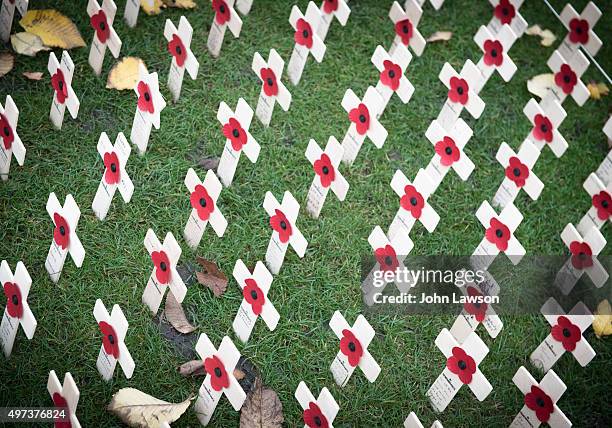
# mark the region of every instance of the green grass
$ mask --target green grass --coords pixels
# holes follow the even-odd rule
[[[48,117],[52,92],[47,75],[40,83],[26,80],[23,71],[46,71],[47,55],[18,57],[15,69],[0,80],[0,95],[11,94],[21,111],[18,131],[28,150],[24,167],[13,164],[8,182],[0,183],[0,259],[7,259],[12,269],[22,259],[34,280],[29,300],[39,326],[31,342],[20,331],[11,358],[0,363],[0,406],[50,406],[46,386],[48,371],[71,372],[82,393],[77,413],[84,426],[119,426],[119,421],[103,409],[115,391],[129,385],[167,401],[179,401],[197,392],[202,379],[183,379],[175,370],[185,359],[160,335],[140,297],[152,267],[142,242],[149,226],[161,237],[169,230],[180,238],[191,207],[183,180],[188,168],[194,166],[202,179],[206,171],[196,167],[192,156],[220,156],[224,142],[215,115],[221,100],[233,107],[242,96],[255,108],[260,82],[249,67],[255,50],[265,56],[274,47],[287,62],[294,42],[288,19],[292,2],[256,0],[238,40],[227,34],[220,58],[213,61],[204,47],[213,12],[205,1],[198,0],[198,10],[185,13],[195,30],[192,47],[201,64],[197,81],[185,80],[180,101],[162,111],[161,129],[153,131],[146,156],[131,155],[127,168],[136,187],[131,204],[124,204],[117,193],[106,221],[97,221],[90,207],[104,167],[95,148],[100,132],[129,134],[136,103],[134,93],[105,90],[106,77],[114,61],[108,53],[101,78],[94,75],[87,63],[88,48],[70,51],[76,67],[74,87],[82,103],[77,121],[67,116],[61,133],[54,131]],[[360,259],[369,253],[367,237],[375,224],[387,228],[397,208],[397,199],[388,183],[398,167],[410,178],[429,162],[434,150],[423,134],[445,101],[446,91],[436,76],[446,60],[458,70],[468,57],[476,62],[482,55],[472,39],[479,26],[487,23],[493,11],[487,1],[449,0],[439,12],[426,5],[420,29],[425,36],[439,29],[455,32],[451,42],[427,45],[423,56],[412,61],[408,75],[417,90],[408,106],[393,97],[381,120],[390,135],[382,151],[366,143],[353,167],[342,169],[351,186],[346,201],[340,204],[331,194],[318,221],[302,212],[297,224],[310,243],[304,260],[290,250],[280,273],[275,279],[269,296],[282,316],[276,332],[269,332],[260,320],[248,344],[238,349],[260,369],[265,384],[279,392],[288,426],[301,425],[301,411],[293,395],[299,381],[304,380],[314,393],[327,386],[341,406],[335,426],[399,426],[410,411],[415,411],[427,427],[437,417],[447,426],[507,426],[522,405],[522,396],[510,379],[521,364],[539,378],[527,359],[549,330],[543,316],[504,317],[504,330],[494,342],[480,331],[491,351],[480,367],[495,389],[482,404],[464,387],[446,411],[436,417],[424,394],[445,364],[433,341],[440,330],[452,326],[452,317],[367,315],[377,334],[369,349],[383,368],[378,380],[372,385],[357,371],[343,390],[334,384],[329,368],[339,343],[327,325],[333,311],[340,310],[351,324],[363,310],[359,291]],[[327,39],[328,50],[321,65],[309,58],[300,86],[289,87],[294,99],[288,114],[277,108],[268,130],[255,121],[250,130],[263,148],[255,166],[242,158],[233,185],[222,192],[219,204],[230,225],[221,240],[208,228],[198,251],[190,251],[181,238],[182,261],[193,261],[197,254],[217,261],[228,276],[239,257],[249,266],[263,259],[270,233],[262,203],[268,189],[279,199],[287,189],[303,204],[313,173],[304,153],[310,137],[323,145],[331,134],[341,139],[349,124],[340,102],[347,87],[361,96],[378,78],[369,58],[378,43],[388,48],[395,34],[387,16],[391,2],[351,1],[352,12],[346,27],[333,23]],[[528,77],[549,71],[545,62],[554,49],[541,47],[536,38],[524,36],[510,52],[519,69],[509,84],[494,75],[480,95],[488,105],[478,122],[462,115],[475,132],[466,150],[477,167],[466,183],[450,172],[430,201],[441,217],[437,230],[429,235],[420,224],[413,229],[414,254],[471,254],[484,234],[474,214],[483,200],[491,200],[503,176],[494,154],[503,140],[516,150],[531,128],[521,110],[530,97],[525,84]],[[530,254],[567,254],[559,235],[566,223],[577,223],[591,203],[581,183],[597,167],[608,151],[602,128],[611,106],[609,98],[578,108],[571,99],[563,104],[569,115],[561,129],[571,146],[560,160],[546,149],[534,169],[546,186],[538,202],[521,194],[515,203],[526,216],[516,234]],[[605,426],[612,418],[609,396],[612,349],[609,340],[597,340],[590,329],[585,335],[599,355],[584,369],[570,356],[564,356],[554,369],[569,387],[559,404],[576,426]],[[50,281],[43,265],[52,236],[52,223],[44,208],[50,191],[62,200],[71,192],[82,210],[78,233],[88,253],[80,270],[68,259],[58,286]],[[126,342],[137,365],[133,379],[127,381],[121,372],[106,384],[94,368],[101,340],[92,312],[97,297],[109,307],[120,304],[130,323]],[[140,16],[137,28],[128,30],[121,18],[125,1],[121,1],[115,27],[123,41],[122,54],[142,57],[150,70],[159,71],[164,97],[170,98],[165,85],[170,62],[162,29],[166,17],[177,23],[182,11],[171,9],[156,17]],[[192,286],[183,305],[195,323],[217,346],[224,334],[236,339],[230,327],[242,297],[232,278],[225,296],[216,299],[205,287]],[[31,8],[56,8],[75,20],[88,44],[93,36],[86,16],[86,1],[68,2],[39,0]],[[528,1],[521,10],[529,23],[549,28],[562,39],[566,32],[541,1]],[[612,6],[600,0],[604,15],[595,29],[605,43],[597,58],[608,72],[612,71]],[[212,426],[237,426],[239,416],[223,398],[212,419]],[[190,409],[177,426],[196,426],[196,415]],[[603,79],[591,65],[585,79]],[[586,0],[571,2],[581,11]],[[609,224],[601,232],[611,239]],[[552,2],[559,11],[565,2]]]

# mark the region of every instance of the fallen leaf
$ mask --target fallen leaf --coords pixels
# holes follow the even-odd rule
[[[164,315],[167,321],[178,331],[184,334],[192,333],[196,328],[190,324],[186,317],[183,309],[180,303],[176,299],[170,291],[167,295],[165,305],[164,311]]]
[[[4,76],[12,70],[14,65],[14,57],[11,53],[7,52],[3,52],[1,53],[0,54],[0,77]]]
[[[527,88],[529,92],[541,98],[544,98],[548,92],[554,85],[554,75],[551,73],[546,73],[535,76],[527,81]]]
[[[152,323],[156,324],[161,334],[174,348],[182,357],[189,360],[198,357],[194,349],[198,339],[198,334],[194,332],[187,334],[183,334],[179,332],[160,314],[152,319]]]
[[[426,41],[431,43],[436,42],[443,41],[447,41],[451,39],[453,34],[452,32],[448,31],[436,31],[428,37]]]
[[[204,270],[195,273],[199,283],[211,289],[216,297],[220,296],[226,291],[228,280],[226,276],[217,266],[214,262],[205,259],[201,257],[197,257],[197,261]]]
[[[42,39],[35,34],[30,33],[26,32],[22,32],[11,35],[11,44],[14,51],[18,54],[34,57],[38,52],[43,51],[47,51],[51,49],[43,45]]]
[[[172,8],[188,9],[192,9],[196,8],[196,3],[192,0],[162,0],[165,6]]]
[[[141,2],[141,7],[144,12],[148,15],[157,15],[161,13],[161,9],[165,6],[162,1],[163,0],[154,0],[151,2],[152,1],[146,2]]]
[[[156,398],[142,392],[134,388],[123,388],[113,395],[107,410],[121,419],[121,421],[131,427],[160,427],[162,422],[171,423],[179,419],[191,404],[191,397],[180,403],[170,403]]]
[[[540,42],[542,46],[549,47],[555,42],[556,38],[555,34],[551,31],[547,29],[543,29],[537,24],[528,28],[525,32],[528,35],[534,36],[538,36],[542,39]]]
[[[65,49],[71,49],[77,47],[82,47],[86,45],[75,24],[67,17],[55,10],[49,9],[43,10],[29,10],[26,14],[19,22],[20,24],[27,32],[32,33],[40,37],[44,45],[50,47],[57,47]]]
[[[181,375],[185,377],[194,376],[206,376],[203,360],[193,360],[185,363],[179,366],[178,370]],[[245,377],[245,373],[241,370],[236,368],[233,372],[233,376],[239,381]]]
[[[202,167],[207,170],[212,169],[210,170],[215,170],[218,166],[220,158],[216,157],[206,157],[198,161],[198,165]]]
[[[591,98],[597,100],[601,99],[601,97],[606,96],[608,95],[609,91],[609,89],[605,83],[591,81],[587,86]]]
[[[282,427],[284,420],[282,404],[276,392],[268,387],[263,386],[261,379],[257,377],[254,390],[250,392],[241,410],[240,423],[240,428],[271,428]]]
[[[30,80],[37,81],[42,79],[43,73],[41,72],[24,72],[21,74]]]
[[[612,334],[612,308],[609,301],[607,299],[603,299],[599,304],[595,312],[595,318],[592,325],[595,333],[598,338]]]
[[[145,64],[140,58],[134,57],[125,57],[116,63],[110,71],[107,81],[106,88],[120,90],[133,90],[135,85],[139,80],[139,64]]]

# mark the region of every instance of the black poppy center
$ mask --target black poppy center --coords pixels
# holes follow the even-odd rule
[[[604,208],[608,208],[609,204],[607,200],[603,200],[601,203],[602,207]]]
[[[65,227],[64,226],[60,226],[59,230],[61,235],[64,236],[66,232],[65,229]]]
[[[496,58],[498,54],[497,50],[496,49],[492,49],[494,50],[491,50],[491,56],[494,58]]]
[[[58,86],[61,92],[63,90],[64,82],[60,80],[58,83]]]
[[[391,256],[386,256],[385,259],[385,263],[386,265],[391,266],[393,264],[393,260]]]
[[[503,236],[503,231],[501,229],[497,229],[495,232],[495,233],[498,238],[502,238]]]
[[[548,132],[548,128],[546,124],[542,124],[540,128],[543,133],[544,133]]]
[[[467,368],[467,363],[463,360],[459,360],[458,365],[459,369],[464,370]]]
[[[325,165],[322,169],[323,174],[326,175],[329,173],[329,168],[326,166]]]
[[[304,38],[308,39],[307,38],[309,37],[309,33],[308,30],[303,30],[302,34]]]
[[[350,342],[348,345],[348,349],[352,352],[355,352],[356,348],[355,344],[354,342]]]
[[[519,168],[514,168],[513,171],[513,175],[516,177],[520,177],[521,173],[521,172]]]
[[[204,198],[200,198],[199,203],[201,207],[205,208],[207,204],[206,199]]]
[[[8,137],[10,134],[10,128],[7,126],[6,125],[3,129],[4,134]]]
[[[571,80],[570,76],[567,74],[565,75],[564,75],[563,79],[565,83],[569,84]]]
[[[453,151],[451,147],[447,147],[445,148],[445,152],[447,155],[451,155]]]
[[[366,122],[366,118],[364,114],[361,114],[359,117],[359,121],[362,123],[365,123]]]
[[[564,328],[563,331],[563,336],[567,338],[569,338],[571,335],[571,333],[569,329],[568,328]]]
[[[13,294],[11,300],[13,304],[13,305],[17,306],[19,303],[19,299],[17,295],[15,294]]]
[[[404,34],[408,34],[410,30],[409,31],[409,26],[405,24],[402,27],[402,31]]]
[[[285,221],[281,221],[280,224],[280,226],[282,230],[286,230],[287,229],[287,225]]]
[[[410,203],[412,206],[416,206],[418,202],[416,196],[415,198],[414,196],[410,198]]]
[[[256,290],[252,290],[250,294],[251,294],[251,297],[255,300],[259,299],[258,298],[258,294]]]
[[[150,92],[145,92],[144,95],[145,100],[148,102],[150,101],[151,97],[149,93]]]
[[[322,422],[320,417],[315,415],[314,420],[315,425],[319,427],[322,426]]]
[[[237,129],[235,129],[232,131],[232,135],[236,138],[238,138],[240,134],[239,130]]]
[[[114,345],[115,341],[115,339],[113,335],[111,334],[110,333],[107,337],[110,344],[113,345]]]
[[[581,260],[585,260],[587,258],[587,254],[586,253],[581,251],[579,254],[579,257]]]
[[[274,82],[272,78],[270,77],[267,78],[267,83],[269,86],[273,86]]]
[[[214,373],[217,377],[221,377],[222,376],[222,372],[220,368],[218,367],[217,367],[214,369]]]
[[[175,49],[176,53],[179,55],[181,55],[182,54],[182,50],[180,46],[178,44]]]
[[[581,27],[577,27],[576,29],[576,33],[578,34],[582,34],[583,30]]]
[[[540,397],[539,397],[536,399],[536,403],[538,406],[543,408],[545,405],[545,404],[544,400]]]
[[[390,70],[388,73],[388,74],[390,78],[394,78],[395,76],[395,72],[394,70]]]
[[[110,168],[110,169],[114,174],[117,170],[117,167],[115,163],[111,163]]]
[[[502,7],[502,13],[504,16],[508,16],[509,14],[510,13],[508,8],[504,7],[503,9]]]
[[[160,269],[165,272],[167,270],[167,266],[165,262],[161,262],[160,265]]]
[[[462,95],[464,92],[464,90],[462,86],[459,86],[457,89],[457,93],[460,95]]]
[[[480,309],[481,305],[481,303],[475,303],[474,306],[476,309]]]
[[[102,21],[99,26],[102,31],[104,31],[106,28],[106,23]]]
[[[226,5],[221,5],[219,8],[219,10],[221,14],[225,14],[226,11],[225,6]]]

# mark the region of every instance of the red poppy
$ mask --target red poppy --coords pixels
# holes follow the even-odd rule
[[[68,90],[62,70],[58,68],[55,74],[51,78],[52,87],[55,91],[56,97],[58,103],[63,104],[68,96]]]
[[[474,359],[469,355],[460,347],[453,347],[451,356],[447,360],[446,367],[453,373],[459,377],[460,381],[464,384],[470,384],[474,373],[475,373],[477,368]]]
[[[137,88],[139,97],[138,98],[138,107],[141,111],[146,112],[153,114],[154,110],[153,98],[149,86],[143,81],[139,81]]]
[[[413,185],[407,185],[404,189],[404,195],[400,199],[400,206],[411,213],[412,216],[417,219],[420,218],[425,202],[423,197]]]
[[[278,88],[277,79],[275,74],[271,68],[262,68],[260,71],[260,77],[263,82],[263,89],[265,94],[270,97],[278,95]]]
[[[215,13],[215,19],[218,24],[222,25],[230,21],[231,16],[229,8],[227,4],[224,0],[212,0],[212,7]]]
[[[184,45],[182,41],[178,35],[174,34],[171,41],[169,41],[167,46],[169,53],[175,58],[176,63],[179,67],[183,67],[185,63],[187,57],[187,53]]]
[[[554,404],[551,398],[541,389],[537,386],[533,385],[530,392],[525,395],[524,399],[524,403],[527,407],[535,412],[538,420],[545,423],[549,420],[550,415],[554,410]]]
[[[14,318],[21,318],[23,314],[23,308],[22,304],[21,293],[16,283],[6,282],[3,287],[5,295],[7,299],[7,311],[10,316]]]
[[[482,322],[485,318],[488,307],[487,303],[472,302],[468,302],[464,303],[464,307],[465,311],[474,316],[478,322]],[[469,286],[467,288],[468,296],[473,298],[483,296],[476,288]]]
[[[572,43],[584,44],[588,43],[589,37],[589,22],[583,19],[575,18],[570,21],[569,26],[570,29],[569,38]]]
[[[408,18],[404,20],[398,21],[395,25],[395,29],[396,35],[400,37],[403,44],[408,45],[413,35],[414,31],[412,23]]]
[[[497,40],[486,40],[484,43],[484,63],[488,66],[500,66],[503,61],[503,47],[501,43]]]
[[[192,208],[196,210],[199,218],[203,221],[207,221],[214,210],[215,206],[214,202],[203,185],[198,184],[195,188],[190,197],[190,203]]]
[[[104,176],[106,183],[110,185],[117,184],[121,181],[120,174],[120,165],[118,157],[115,152],[108,152],[104,154],[105,175]]]
[[[243,129],[240,123],[234,118],[230,118],[228,122],[222,127],[222,131],[224,136],[231,141],[232,148],[236,151],[240,151],[247,142],[247,133]]]
[[[340,341],[340,349],[343,354],[347,356],[349,364],[353,367],[357,366],[363,354],[363,349],[359,341],[351,331],[345,328],[342,332],[343,336]]]
[[[545,116],[540,114],[536,114],[534,118],[534,127],[532,132],[535,139],[541,141],[545,141],[548,143],[552,142],[553,136],[553,126],[550,120]]]
[[[499,251],[505,251],[508,246],[508,242],[511,236],[509,228],[496,218],[491,218],[490,223],[490,227],[486,231],[485,237],[490,243],[495,244]]]
[[[450,88],[448,92],[448,97],[452,102],[459,103],[463,105],[466,105],[468,101],[469,86],[466,80],[461,78],[455,77],[451,77],[449,84],[450,84]]]
[[[561,342],[565,350],[570,351],[574,351],[578,342],[582,339],[582,334],[580,328],[574,324],[565,316],[559,316],[557,320],[557,324],[551,328],[551,334],[553,338],[559,342]]]
[[[505,174],[507,178],[514,182],[517,187],[523,187],[530,173],[527,165],[523,164],[518,157],[513,156],[509,160],[509,164],[505,170]]]
[[[225,388],[229,387],[229,377],[225,368],[221,360],[215,355],[211,356],[213,357],[206,358],[204,362],[204,366],[206,373],[210,375],[210,382],[213,389],[218,392]]]
[[[317,404],[311,401],[308,408],[304,410],[303,415],[303,420],[306,426],[310,428],[328,428],[329,424],[326,418]]]
[[[53,217],[55,226],[53,235],[55,243],[63,249],[65,250],[69,244],[70,227],[64,217],[55,212]]]
[[[592,200],[593,207],[595,207],[597,212],[598,218],[601,220],[606,220],[612,216],[612,198],[610,194],[606,191],[601,191],[600,193],[593,195]]]
[[[585,242],[572,241],[569,248],[572,255],[571,260],[573,267],[581,270],[593,266],[592,255],[592,251],[589,245]]]
[[[395,271],[399,265],[396,253],[394,249],[391,245],[387,245],[384,247],[382,247],[375,250],[374,255],[380,267],[384,271]]]
[[[294,39],[297,44],[307,47],[309,49],[311,49],[313,45],[313,35],[311,26],[306,20],[302,19],[298,19],[296,26],[296,30],[294,34]]]
[[[56,419],[55,417],[54,424],[55,428],[71,428],[70,420],[68,414],[67,414],[69,410],[67,401],[62,395],[57,392],[55,392],[52,397],[54,403],[54,407],[60,409],[65,409],[66,413],[64,416],[64,420],[60,419],[59,415]]]
[[[380,74],[380,79],[383,84],[389,87],[394,91],[395,91],[399,88],[402,71],[399,65],[396,64],[389,60],[385,60],[383,63],[384,69]]]
[[[323,11],[327,14],[331,14],[337,10],[339,5],[337,0],[324,0],[323,5]]]
[[[574,87],[577,83],[578,79],[576,74],[568,64],[562,64],[559,71],[555,75],[555,81],[556,85],[562,89],[565,94],[569,94],[572,93]]]
[[[259,316],[265,303],[265,296],[262,290],[258,286],[256,281],[250,278],[244,280],[246,285],[243,289],[243,296],[246,301],[250,304],[254,314]]]
[[[321,156],[321,158],[315,161],[313,166],[315,173],[319,176],[322,187],[328,188],[335,179],[335,170],[332,164],[331,160],[327,154],[323,153]]]
[[[106,15],[103,9],[100,9],[98,13],[91,16],[90,21],[91,25],[95,31],[98,39],[101,43],[106,43],[110,35],[110,28],[108,24]]]
[[[101,333],[103,334],[102,341],[104,351],[108,355],[112,355],[115,359],[119,359],[119,345],[117,336],[115,331],[113,327],[108,322],[102,321],[98,324]]]
[[[151,253],[151,258],[155,267],[155,274],[158,281],[162,284],[168,284],[170,281],[171,271],[171,267],[168,255],[163,251],[155,251]]]
[[[277,209],[276,208],[274,216],[270,217],[270,225],[274,231],[278,233],[281,243],[287,243],[292,235],[292,228],[290,223],[283,212]]]
[[[370,123],[370,118],[369,111],[366,105],[361,102],[356,108],[352,109],[349,113],[349,118],[356,126],[357,132],[361,135],[365,135],[369,129]]]
[[[14,134],[9,122],[5,115],[0,113],[0,129],[5,149],[10,150],[12,146],[12,142],[14,141]]]
[[[494,11],[494,16],[503,24],[510,24],[515,16],[515,7],[511,4],[509,0],[500,0]]]
[[[457,147],[455,141],[451,137],[445,136],[442,140],[438,141],[435,145],[435,151],[440,157],[440,161],[443,166],[451,166],[455,162],[459,160],[461,152]]]

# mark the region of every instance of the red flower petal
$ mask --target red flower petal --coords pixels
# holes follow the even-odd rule
[[[461,78],[455,77],[451,77],[449,84],[450,87],[448,93],[448,97],[450,101],[464,105],[466,105],[468,101],[469,90],[469,86],[466,80]]]
[[[505,251],[508,246],[508,242],[511,238],[511,234],[509,228],[496,218],[491,218],[490,223],[490,227],[486,231],[485,237],[488,241],[496,246],[499,251]]]
[[[296,24],[296,30],[294,34],[294,39],[297,44],[307,47],[309,49],[311,49],[313,45],[313,36],[312,29],[309,23],[305,19],[299,18]]]
[[[14,134],[12,128],[8,119],[5,115],[0,113],[0,134],[2,137],[5,149],[9,151],[12,147],[12,143],[14,140]]]
[[[399,265],[396,253],[394,249],[391,245],[386,245],[385,247],[379,248],[374,251],[374,255],[380,267],[384,271],[395,271]]]
[[[383,63],[384,68],[380,75],[380,81],[386,86],[390,87],[394,92],[399,88],[402,71],[399,65],[396,64],[386,59]]]
[[[260,77],[263,83],[263,89],[265,94],[270,97],[278,95],[278,88],[277,79],[275,74],[271,68],[262,68],[260,71]]]
[[[70,232],[70,228],[66,220],[62,216],[57,213],[55,213],[53,217],[55,226],[54,231],[54,242],[64,250],[68,247],[69,243]]]
[[[153,114],[155,110],[154,109],[153,98],[149,86],[145,82],[141,81],[138,84],[137,88],[139,96],[138,99],[138,106],[139,110]]]
[[[589,37],[589,22],[583,19],[575,18],[570,21],[569,25],[570,29],[569,38],[572,43],[579,44],[584,44],[588,43]]]
[[[97,37],[100,42],[104,44],[108,39],[110,35],[110,27],[109,27],[106,15],[103,9],[100,9],[97,14],[92,15],[90,19],[90,23],[96,33]]]
[[[324,0],[323,3],[323,11],[327,14],[331,14],[337,10],[339,5],[338,4],[338,0]]]
[[[321,185],[326,188],[330,186],[335,179],[335,170],[332,164],[331,160],[327,154],[323,153],[320,159],[316,160],[313,165],[313,168],[315,172],[320,179]]]
[[[207,221],[214,210],[215,206],[214,202],[203,185],[198,184],[195,188],[193,193],[191,193],[190,198],[190,203],[193,209],[195,209],[197,213],[199,218],[203,221]]]
[[[212,7],[215,13],[215,18],[216,22],[220,25],[224,25],[226,23],[230,21],[231,17],[230,10],[227,4],[224,0],[212,0]]]
[[[612,198],[610,194],[606,191],[602,191],[597,194],[593,195],[592,200],[592,206],[596,209],[598,218],[605,221],[612,216]]]
[[[112,355],[115,359],[119,359],[119,348],[118,337],[112,325],[102,320],[98,325],[100,330],[103,335],[102,340],[104,352],[108,355]]]
[[[23,307],[21,293],[19,288],[16,283],[6,282],[3,286],[4,293],[7,299],[7,304],[6,308],[9,315],[14,318],[21,318],[23,315]]]
[[[538,386],[532,385],[530,392],[525,395],[524,399],[524,403],[527,407],[535,412],[538,420],[545,423],[549,420],[550,415],[554,410],[554,404],[549,396],[541,389]]]
[[[168,255],[163,251],[155,251],[151,253],[151,258],[153,263],[155,267],[155,273],[157,281],[162,284],[167,284],[170,282],[171,272],[171,266]]]
[[[530,174],[529,170],[527,166],[521,162],[519,158],[514,156],[510,158],[509,163],[505,170],[505,174],[507,178],[514,182],[517,187],[522,187],[525,185],[526,181]]]
[[[214,390],[218,392],[225,388],[229,387],[229,378],[226,370],[221,360],[215,355],[205,359],[204,364],[205,369],[206,373],[210,375],[210,379],[211,385]]]
[[[421,216],[425,203],[423,196],[418,191],[413,185],[407,185],[404,189],[404,195],[400,199],[400,206],[411,213],[412,216],[417,219]]]
[[[395,25],[395,32],[397,36],[399,36],[403,44],[407,46],[414,33],[414,29],[412,23],[408,18],[404,20],[398,21]]]
[[[329,424],[326,418],[317,404],[311,401],[308,408],[304,410],[303,414],[303,418],[304,424],[310,428],[328,428]]]
[[[104,176],[106,183],[110,185],[117,184],[121,181],[120,170],[120,163],[117,154],[114,152],[106,152],[103,159],[105,167],[105,172]]]
[[[291,224],[283,212],[277,209],[275,211],[275,215],[270,218],[270,225],[274,231],[278,233],[281,243],[287,243],[292,235],[292,228]]]
[[[592,255],[592,250],[590,246],[585,242],[572,241],[569,248],[572,255],[571,261],[574,268],[581,270],[593,266]]]
[[[495,8],[494,13],[495,17],[500,21],[502,25],[505,24],[510,24],[515,16],[516,12],[514,7],[509,0],[501,0]]]
[[[222,131],[225,137],[230,140],[232,147],[235,151],[240,151],[245,144],[246,144],[248,140],[246,130],[245,132],[240,123],[234,118],[230,118],[228,122],[222,127]]]
[[[488,66],[500,66],[503,61],[503,52],[504,52],[502,44],[497,40],[486,40],[483,45],[484,49],[484,63]]]
[[[363,354],[363,349],[359,341],[351,331],[345,328],[342,332],[343,336],[340,341],[340,349],[343,355],[347,356],[349,364],[353,367],[357,366]]]
[[[548,143],[552,142],[553,136],[553,132],[554,128],[551,122],[547,117],[540,114],[536,114],[534,118],[534,127],[532,131],[534,138],[539,141],[544,141]]]
[[[176,63],[179,67],[183,67],[185,63],[187,56],[186,49],[182,41],[178,35],[174,34],[169,42],[167,47],[169,52],[175,59]]]
[[[366,105],[361,102],[357,107],[351,110],[348,115],[350,120],[356,125],[356,129],[359,135],[366,135],[370,125],[370,118],[369,111]]]
[[[443,166],[451,166],[455,162],[457,162],[460,158],[461,153],[454,141],[451,137],[445,136],[442,140],[437,142],[434,147],[436,152],[440,157],[440,161]]]
[[[262,290],[258,286],[257,282],[251,278],[245,279],[245,286],[243,289],[243,296],[246,301],[250,304],[254,314],[259,316],[265,303],[265,296]]]
[[[56,95],[57,103],[63,104],[68,96],[68,90],[62,70],[58,68],[55,74],[51,78],[51,83]]]
[[[577,84],[577,77],[576,73],[572,70],[570,66],[566,64],[562,64],[559,71],[555,75],[555,84],[560,87],[565,94],[571,94],[575,85]]]

